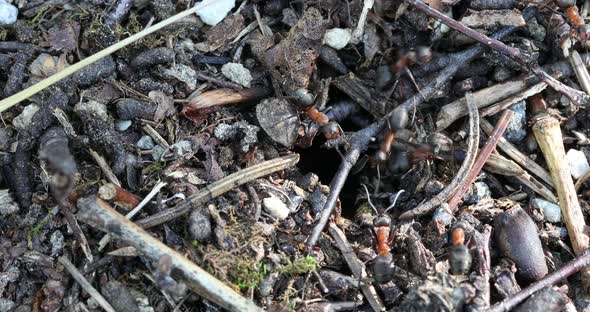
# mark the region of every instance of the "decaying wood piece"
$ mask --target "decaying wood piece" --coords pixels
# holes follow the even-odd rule
[[[590,237],[583,231],[586,226],[583,214],[577,196],[565,152],[559,120],[547,114],[541,114],[534,119],[533,130],[535,137],[544,156],[556,188],[563,217],[566,224],[573,249],[576,255],[580,255],[590,247]],[[590,268],[586,268],[581,271],[584,286],[587,291],[590,286]]]
[[[362,280],[368,278],[365,267],[361,261],[358,258],[349,243],[344,233],[340,230],[336,224],[330,222],[329,227],[329,232],[334,239],[344,258],[353,274],[358,280]],[[374,311],[385,311],[384,305],[381,299],[372,285],[367,283],[361,282],[360,288]]]
[[[553,182],[550,174],[546,170],[524,154],[517,148],[503,137],[498,140],[497,146],[513,160],[518,164],[535,175],[549,185],[553,187]],[[487,135],[491,134],[493,130],[493,126],[486,119],[482,118],[480,120],[480,125],[482,129]]]
[[[159,261],[161,257],[166,256],[170,257],[173,268],[181,272],[182,277],[195,293],[231,311],[263,311],[251,301],[245,298],[179,253],[158,240],[116,211],[105,202],[93,195],[78,200],[79,213],[77,215],[78,219],[113,236],[126,242],[134,247],[146,257],[155,262]]]
[[[482,117],[493,115],[500,112],[505,109],[516,103],[526,99],[531,96],[539,93],[544,90],[548,86],[544,82],[540,82],[535,84],[516,94],[481,110],[479,115]]]
[[[486,162],[484,169],[485,169],[491,172],[507,176],[512,176],[541,196],[554,203],[557,203],[557,199],[551,191],[540,182],[526,172],[524,169],[514,162],[502,156],[492,153]]]
[[[352,73],[348,73],[350,74],[341,76],[334,80],[333,84],[341,91],[347,95],[367,111],[377,118],[384,116],[390,108],[387,104],[387,101],[375,92],[371,92],[362,82],[362,80]]]

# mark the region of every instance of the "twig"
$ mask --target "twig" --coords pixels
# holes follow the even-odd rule
[[[494,104],[481,110],[479,115],[482,117],[493,115],[500,112],[514,104],[521,101],[526,99],[531,96],[539,93],[544,90],[547,86],[547,84],[543,82],[540,82],[536,84],[527,88],[521,92],[509,97]]]
[[[586,93],[590,94],[590,75],[579,53],[575,50],[570,53],[569,60],[571,65],[582,88]]]
[[[330,222],[329,226],[329,230],[343,256],[355,278],[359,280],[359,281],[367,278],[366,270],[362,262],[357,257],[347,239],[344,233],[340,230],[336,224]],[[384,311],[385,309],[383,302],[372,285],[361,282],[360,287],[367,300],[375,312],[376,311]]]
[[[477,177],[489,157],[495,148],[498,141],[505,131],[514,113],[512,110],[504,110],[496,125],[495,129],[489,137],[486,143],[482,149],[478,154],[475,163],[467,175],[464,182],[457,191],[448,201],[450,211],[455,211],[459,203],[465,194]]]
[[[530,171],[534,174],[539,178],[549,185],[553,187],[553,182],[549,173],[545,169],[529,158],[525,155],[517,148],[503,137],[497,141],[497,146],[513,160],[524,168]],[[486,119],[482,118],[480,120],[480,126],[485,133],[489,136],[493,132],[493,127]]]
[[[149,124],[145,124],[142,129],[159,144],[165,148],[168,149],[170,146],[168,142],[150,125]]]
[[[525,54],[522,50],[508,46],[498,40],[489,37],[476,31],[432,8],[420,0],[406,0],[419,10],[430,16],[435,18],[450,27],[479,42],[509,57],[531,72],[538,76],[541,80],[557,91],[565,95],[575,104],[579,106],[584,106],[589,102],[590,97],[585,93],[565,85],[551,76],[540,67],[530,56]]]
[[[559,122],[556,118],[546,114],[542,114],[536,117],[533,126],[533,130],[535,137],[544,156],[552,176],[558,196],[561,209],[573,249],[575,254],[579,256],[590,247],[590,238],[584,231],[586,225],[582,211],[577,196],[565,152],[562,135]],[[590,268],[582,270],[582,282],[587,291],[590,287]]]
[[[147,205],[152,198],[158,194],[163,187],[168,184],[164,182],[158,182],[154,187],[142,201],[134,208],[125,215],[126,218],[131,220],[138,213]],[[98,251],[102,251],[110,241],[111,238],[109,234],[107,234],[98,242]]]
[[[197,12],[197,11],[216,2],[212,1],[207,4],[190,8],[145,29],[84,59],[39,82],[24,90],[0,101],[0,113],[6,110],[37,93],[47,88],[87,66],[113,53],[142,38]]]
[[[464,181],[465,178],[473,166],[475,162],[479,140],[479,120],[477,107],[472,99],[471,93],[466,95],[466,96],[469,113],[469,129],[468,146],[466,156],[459,170],[451,182],[442,191],[425,203],[419,205],[411,210],[407,211],[400,215],[399,219],[408,219],[423,215],[429,212],[445,202],[457,189]]]
[[[238,90],[244,89],[244,87],[236,83],[212,77],[201,72],[196,72],[197,79],[203,80],[209,82],[210,82],[223,88],[233,89]]]
[[[358,22],[357,26],[353,32],[352,35],[350,42],[354,45],[360,42],[364,33],[364,28],[366,23],[367,17],[369,11],[373,6],[375,1],[373,0],[364,0],[363,2],[363,6]]]
[[[260,218],[261,214],[262,207],[261,206],[261,202],[256,190],[253,185],[248,185],[247,189],[250,196],[250,198],[255,208],[255,210],[253,214],[253,218],[255,222]]]
[[[559,281],[566,278],[582,269],[590,264],[590,252],[586,252],[566,264],[559,269],[551,273],[512,296],[499,303],[493,305],[491,311],[494,312],[500,312],[509,311],[517,305],[536,292],[546,287],[550,287]]]
[[[293,166],[299,161],[299,154],[292,154],[286,156],[266,161],[248,168],[243,169],[228,176],[209,185],[198,193],[190,197],[175,207],[161,212],[149,217],[140,220],[136,223],[143,228],[148,228],[159,225],[177,218],[191,211],[193,208],[203,204],[212,199],[238,187],[244,184],[259,178]]]
[[[107,179],[110,182],[120,187],[121,185],[120,181],[118,179],[110,167],[107,162],[102,156],[92,149],[88,148],[89,152],[101,169]]]
[[[252,302],[248,300],[195,264],[185,257],[161,242],[117,212],[106,203],[95,196],[81,198],[78,202],[79,213],[77,217],[84,222],[103,231],[107,232],[133,246],[146,257],[156,262],[163,256],[171,257],[172,267],[180,272],[185,281],[195,293],[231,311],[263,311]]]
[[[491,261],[489,245],[492,229],[490,225],[485,225],[484,230],[482,235],[475,234],[473,237],[476,245],[478,256],[478,274],[472,281],[478,290],[476,296],[472,301],[472,308],[467,310],[482,311],[489,310],[490,304],[490,282],[489,284],[490,277]],[[473,228],[472,231],[476,231]]]
[[[108,312],[116,312],[114,308],[110,304],[87,280],[69,260],[63,256],[58,258],[58,262],[64,266],[64,267],[80,285],[90,296],[92,296],[103,309]]]
[[[314,227],[311,234],[306,243],[307,248],[312,247],[317,241],[329,219],[335,206],[337,200],[350,171],[357,161],[362,151],[366,150],[368,144],[371,138],[377,135],[381,129],[385,126],[385,122],[381,120],[364,129],[354,133],[351,139],[351,148],[343,158],[337,172],[330,185],[330,192],[322,210],[320,219]]]

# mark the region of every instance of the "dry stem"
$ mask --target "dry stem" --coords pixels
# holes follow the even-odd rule
[[[586,226],[583,214],[577,196],[566,157],[559,121],[550,115],[543,114],[535,118],[533,128],[533,132],[542,151],[556,188],[562,213],[568,230],[568,234],[575,254],[579,256],[590,247],[590,238],[583,232]],[[590,267],[582,271],[582,277],[584,285],[587,290],[590,286]]]
[[[134,247],[146,257],[157,263],[163,255],[171,258],[172,266],[179,271],[189,287],[197,294],[231,311],[263,311],[251,301],[245,298],[176,251],[161,242],[117,212],[106,203],[95,196],[89,196],[78,200],[79,212],[77,216],[81,220],[126,242]]]
[[[64,267],[88,294],[94,298],[97,302],[105,311],[110,312],[116,312],[114,308],[110,304],[88,281],[72,263],[66,258],[62,256],[58,260]]]
[[[514,113],[512,110],[504,110],[496,125],[495,129],[489,137],[485,145],[479,153],[475,162],[464,182],[454,195],[449,200],[449,207],[451,211],[455,211],[459,203],[471,185],[475,180],[489,157],[495,148],[498,140],[504,133]]]

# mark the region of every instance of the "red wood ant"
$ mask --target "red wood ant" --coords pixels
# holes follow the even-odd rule
[[[331,121],[329,117],[324,113],[315,108],[313,104],[313,96],[305,89],[301,88],[293,92],[293,95],[297,101],[299,105],[301,105],[308,116],[312,120],[320,126],[324,135],[326,139],[330,140],[339,138],[343,132],[338,123]]]
[[[579,12],[574,0],[557,0],[557,5],[565,10],[567,15],[570,21],[577,29],[581,39],[586,40],[590,40],[590,25],[585,24],[584,20],[579,14]]]
[[[385,209],[383,213],[379,213],[378,211],[371,201],[369,192],[366,186],[364,184],[363,186],[366,192],[369,205],[375,212],[376,216],[373,221],[373,230],[374,240],[376,241],[375,248],[378,255],[370,261],[370,267],[374,280],[378,283],[383,284],[389,282],[393,277],[394,268],[393,265],[393,256],[391,252],[390,244],[393,240],[393,233],[391,230],[392,224],[392,220],[386,213],[394,207],[399,197],[405,190],[400,190],[395,196],[392,204]]]
[[[455,226],[451,232],[452,245],[450,248],[448,259],[451,273],[455,275],[462,274],[466,274],[469,270],[471,266],[472,261],[472,257],[469,250],[465,245],[465,225],[460,222]]]

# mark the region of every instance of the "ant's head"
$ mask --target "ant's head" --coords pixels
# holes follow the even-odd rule
[[[386,226],[390,226],[392,222],[391,218],[388,215],[384,214],[378,214],[373,220],[373,226],[377,227]]]

